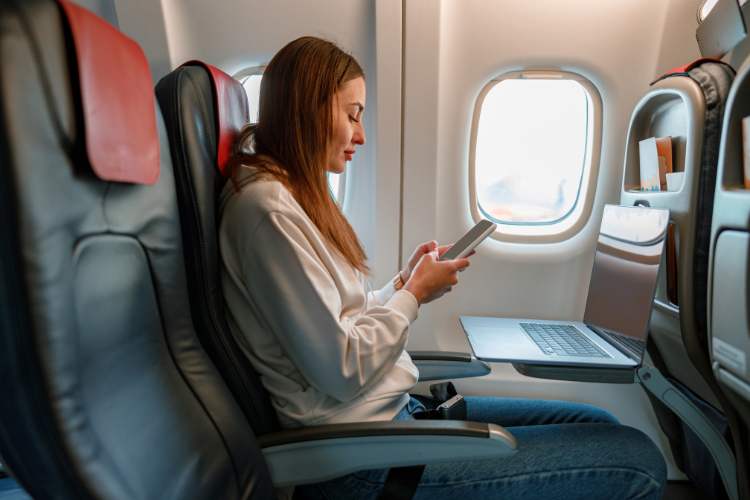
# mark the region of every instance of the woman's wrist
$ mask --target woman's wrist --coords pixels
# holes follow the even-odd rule
[[[409,292],[414,296],[417,301],[418,305],[420,305],[423,303],[424,297],[422,290],[416,285],[411,281],[405,283],[403,289]]]

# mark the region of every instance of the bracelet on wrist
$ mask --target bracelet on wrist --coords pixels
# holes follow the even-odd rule
[[[403,287],[405,283],[402,277],[402,275],[400,271],[399,271],[395,277],[393,279],[393,283],[392,281],[395,290],[397,291],[403,288]]]

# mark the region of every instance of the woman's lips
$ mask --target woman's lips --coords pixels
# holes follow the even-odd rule
[[[346,161],[351,161],[355,152],[356,151],[349,150],[344,151]]]

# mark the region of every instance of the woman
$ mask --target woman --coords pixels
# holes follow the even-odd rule
[[[442,262],[437,259],[446,248],[431,242],[420,245],[391,283],[377,291],[366,293],[367,260],[358,239],[328,192],[326,172],[341,173],[365,140],[362,118],[366,97],[364,73],[358,63],[331,42],[305,36],[282,47],[267,67],[261,84],[259,122],[241,133],[231,167],[232,180],[223,193],[220,244],[224,267],[223,284],[230,326],[268,391],[283,427],[375,420],[407,419],[436,402],[412,398],[409,394],[419,375],[405,348],[410,323],[416,319],[419,307],[447,293],[458,281],[458,272],[469,266],[467,258]],[[658,449],[640,432],[620,425],[607,412],[582,404],[467,396],[467,419],[508,426],[519,442],[519,451],[513,458],[426,466],[416,497],[433,499],[465,494],[483,498],[660,498],[665,476],[665,467]],[[381,490],[387,471],[364,471],[331,481],[298,488],[300,496],[331,498],[375,498]]]

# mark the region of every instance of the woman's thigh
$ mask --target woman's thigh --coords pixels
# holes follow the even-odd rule
[[[557,500],[596,499],[661,499],[666,471],[660,452],[644,434],[632,428],[604,423],[570,423],[572,424],[534,425],[510,429],[518,442],[517,454],[507,458],[433,464],[426,466],[416,494],[415,499],[436,500],[459,497],[491,499]],[[298,488],[299,498],[351,499],[376,498],[383,486],[387,470],[358,472],[335,480]]]
[[[576,423],[598,423],[619,424],[618,420],[608,412],[592,405],[565,401],[475,396],[466,396],[467,414],[467,420],[488,423],[493,423],[506,427]]]

